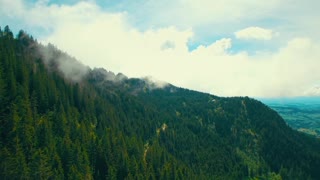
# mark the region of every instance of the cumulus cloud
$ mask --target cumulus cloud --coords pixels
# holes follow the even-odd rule
[[[233,44],[236,44],[238,39],[220,38],[213,42],[205,45],[200,45],[189,51],[188,43],[195,37],[195,31],[190,28],[183,28],[175,26],[164,26],[142,30],[129,23],[130,14],[124,12],[116,13],[109,13],[104,11],[93,2],[86,1],[70,5],[59,6],[42,3],[27,8],[23,2],[17,15],[21,19],[31,19],[32,25],[51,29],[49,36],[40,40],[44,42],[51,42],[58,47],[79,59],[85,64],[94,67],[103,67],[116,73],[121,72],[131,77],[141,77],[150,76],[179,86],[223,96],[256,96],[265,97],[306,95],[311,87],[318,86],[320,75],[318,68],[320,64],[320,49],[319,42],[311,38],[302,36],[291,37],[274,52],[268,52],[252,54],[246,51],[232,52]],[[239,32],[241,38],[270,39],[275,35],[272,30],[255,27],[251,27]],[[212,7],[217,8],[226,4],[216,0]],[[205,12],[191,11],[200,14],[196,16],[204,16],[210,12],[208,8]],[[279,1],[268,1],[271,8]],[[247,8],[238,10],[240,16]],[[191,4],[198,2],[192,1],[185,1]],[[256,1],[246,1],[252,5]],[[219,12],[222,16],[226,12]]]
[[[161,47],[162,50],[174,49],[175,47],[175,46],[174,42],[170,41],[167,41],[163,43]]]
[[[320,96],[320,86],[313,86],[315,87],[311,87],[311,88],[306,90],[304,93],[305,96]]]
[[[252,39],[259,40],[271,40],[273,37],[275,33],[271,30],[270,29],[266,29],[259,27],[249,27],[247,28],[246,28],[236,32],[235,33],[236,38],[240,39],[244,39],[248,40]]]
[[[193,52],[192,50],[192,54],[197,55],[204,55],[208,56],[213,55],[211,56],[218,55],[224,55],[228,49],[230,49],[232,45],[232,40],[229,38],[225,38],[218,40],[211,44],[212,45],[206,46],[201,45],[197,47]]]
[[[180,26],[188,26],[191,24],[194,26],[200,26],[209,22],[213,23],[230,22],[234,21],[245,20],[249,17],[253,19],[260,17],[267,14],[271,11],[278,6],[287,3],[284,1],[272,0],[266,1],[260,2],[262,1],[242,0],[227,0],[229,1],[221,0],[196,0],[198,1],[190,0],[175,0],[171,1],[167,0],[160,1],[154,0],[149,0],[148,3],[142,3],[141,8],[147,10],[149,15],[152,20],[150,23],[155,24],[160,24],[164,25],[171,24],[177,24]],[[137,13],[137,16],[141,18],[142,14]]]

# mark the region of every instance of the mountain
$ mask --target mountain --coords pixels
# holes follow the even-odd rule
[[[320,179],[320,143],[317,139],[291,129],[277,113],[259,101],[246,97],[224,98],[177,87],[147,78],[141,79],[129,78],[122,74],[115,74],[102,68],[91,69],[83,65],[67,54],[60,51],[52,45],[43,46],[22,30],[15,39],[8,26],[0,34],[0,160],[0,175],[2,179]]]

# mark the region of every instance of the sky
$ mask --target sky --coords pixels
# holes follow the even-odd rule
[[[39,41],[45,44],[50,42],[60,49],[75,57],[84,64],[92,67],[101,67],[116,73],[123,73],[130,77],[142,77],[151,76],[156,79],[170,83],[177,86],[223,96],[282,97],[311,96],[320,96],[320,10],[320,1],[314,0],[270,0],[266,1],[248,0],[138,0],[106,0],[102,1],[94,0],[77,1],[73,0],[0,0],[0,25],[3,30],[4,25],[9,25],[12,31],[17,34],[20,29],[25,30]]]

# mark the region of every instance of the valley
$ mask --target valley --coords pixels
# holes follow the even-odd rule
[[[320,137],[320,97],[301,97],[299,98],[274,99],[260,99],[265,103],[273,109],[276,110],[291,127],[301,132]]]

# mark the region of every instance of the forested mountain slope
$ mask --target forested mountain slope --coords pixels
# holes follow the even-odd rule
[[[21,30],[16,38],[7,26],[0,34],[0,160],[0,175],[2,179],[204,179],[320,179],[320,144],[319,140],[300,133],[289,128],[277,113],[258,101],[247,97],[223,98],[176,87],[172,85],[160,85],[147,79],[130,79],[121,74],[116,75],[103,69],[91,69],[82,65],[73,58],[50,45],[43,46]]]

